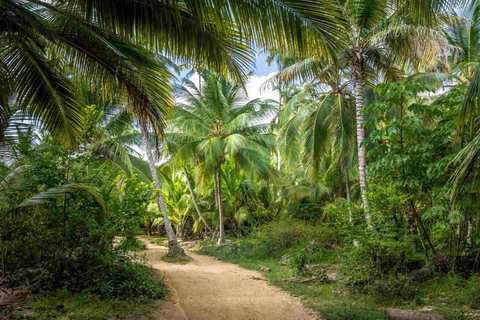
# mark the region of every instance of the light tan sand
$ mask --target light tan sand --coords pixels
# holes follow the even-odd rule
[[[266,281],[252,279],[252,277],[262,277],[259,273],[243,269],[233,264],[222,262],[211,257],[189,252],[188,253],[194,260],[184,264],[162,262],[160,258],[167,253],[166,248],[151,244],[147,244],[146,254],[150,265],[161,272],[164,276],[172,295],[169,301],[162,303],[161,310],[154,311],[149,318],[154,319],[187,320],[311,320],[316,319],[298,300],[277,287],[269,285]]]

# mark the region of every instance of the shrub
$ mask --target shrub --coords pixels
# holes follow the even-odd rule
[[[287,209],[287,213],[290,217],[301,220],[312,222],[317,222],[321,220],[323,211],[322,207],[319,203],[315,202],[301,201],[290,205]]]
[[[304,275],[304,269],[307,263],[307,257],[305,253],[306,252],[299,252],[291,256],[288,262],[291,268],[294,271],[294,275],[297,277]]]
[[[340,238],[336,230],[327,226],[315,226],[303,221],[292,219],[285,219],[275,222],[269,223],[259,228],[252,236],[262,240],[272,250],[279,252],[283,252],[292,247],[307,243],[321,243],[336,244],[340,243]]]
[[[234,240],[228,240],[228,246],[216,247],[214,241],[206,242],[202,244],[201,252],[207,254],[215,256],[221,259],[230,261],[238,259],[260,260],[276,259],[286,254],[293,256],[299,255],[299,258],[303,254],[306,258],[308,263],[321,263],[330,262],[338,260],[339,251],[335,250],[325,249],[331,245],[340,243],[340,238],[337,232],[330,227],[326,226],[315,226],[311,224],[300,220],[288,218],[283,220],[268,223],[257,229],[245,238]]]

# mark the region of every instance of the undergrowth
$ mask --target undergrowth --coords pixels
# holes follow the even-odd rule
[[[349,250],[339,246],[341,239],[333,229],[327,226],[315,225],[292,219],[287,219],[262,226],[245,238],[228,240],[226,245],[218,247],[209,242],[204,242],[198,253],[211,255],[221,260],[238,264],[245,268],[257,271],[263,266],[270,268],[270,272],[264,274],[272,283],[281,287],[291,293],[302,297],[307,306],[321,313],[323,319],[388,319],[383,310],[389,307],[405,309],[420,309],[426,306],[433,306],[435,313],[444,315],[448,319],[461,319],[479,303],[480,282],[477,277],[466,279],[454,274],[440,275],[424,283],[414,283],[408,276],[409,272],[417,267],[416,256],[396,267],[395,260],[397,256],[386,253],[381,257],[377,255],[377,266],[372,262],[368,253],[363,250]],[[335,280],[331,281],[315,274],[321,281],[310,283],[294,283],[283,280],[292,277],[310,277],[314,274],[305,271],[312,265],[328,267]]]
[[[146,298],[134,298],[125,300],[117,299],[106,300],[98,295],[90,293],[71,293],[65,290],[61,290],[56,292],[43,295],[41,294],[30,300],[24,308],[20,311],[15,313],[11,319],[26,319],[45,320],[58,319],[81,320],[99,320],[117,318],[121,318],[127,316],[138,316],[147,313],[154,305],[154,301]]]

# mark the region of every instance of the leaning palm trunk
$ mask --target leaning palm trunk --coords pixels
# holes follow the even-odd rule
[[[168,241],[169,253],[176,255],[185,255],[184,251],[179,245],[168,216],[167,211],[162,193],[159,191],[157,198],[157,203],[160,210],[163,215],[164,222],[164,226],[167,234]],[[145,149],[144,150],[146,154],[155,189],[160,191],[161,187],[160,183],[156,169],[150,144],[148,140],[148,135],[146,129],[142,125],[141,128]]]
[[[365,214],[365,219],[370,227],[370,216],[369,212],[366,191],[366,149],[363,143],[365,139],[365,133],[363,125],[364,120],[364,116],[362,112],[364,105],[364,90],[362,72],[360,64],[358,64],[353,66],[354,80],[354,85],[356,104],[356,122],[357,142],[358,162],[359,176],[360,188],[362,200],[362,204],[364,208]]]
[[[217,184],[216,182],[217,189],[216,191],[218,204],[219,218],[219,234],[218,245],[223,244],[225,235],[224,231],[223,210],[222,190],[221,187],[221,170],[219,167],[216,174],[217,176]]]
[[[192,200],[194,204],[194,206],[199,216],[208,230],[212,236],[214,233],[213,229],[210,226],[201,212],[201,211],[196,200],[196,199],[190,180],[188,174],[187,168],[185,167],[184,166],[184,171],[188,186],[189,190],[191,194]]]

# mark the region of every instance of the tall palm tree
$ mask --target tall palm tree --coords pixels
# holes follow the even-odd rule
[[[348,44],[343,54],[345,65],[349,70],[353,84],[355,99],[357,150],[357,157],[361,195],[367,221],[370,219],[366,194],[366,162],[365,131],[363,126],[364,118],[363,110],[365,105],[364,96],[365,89],[381,81],[391,81],[401,78],[402,74],[397,65],[401,62],[414,69],[420,63],[433,63],[447,44],[440,30],[434,28],[439,26],[437,21],[430,20],[428,24],[417,24],[413,18],[416,8],[394,7],[393,13],[388,1],[384,0],[362,0],[362,1],[345,3],[343,14],[351,27],[348,37]]]
[[[219,216],[219,244],[223,243],[225,237],[224,224],[224,212],[222,196],[222,168],[226,160],[230,159],[249,176],[257,178],[270,179],[276,172],[269,162],[269,150],[274,142],[273,136],[267,133],[268,127],[268,118],[272,116],[275,108],[267,103],[262,103],[259,99],[249,101],[241,85],[233,84],[221,77],[208,73],[202,73],[202,88],[201,92],[191,81],[186,81],[185,87],[181,88],[182,93],[174,115],[175,130],[178,134],[172,161],[184,161],[188,159],[198,159],[197,176],[202,186],[208,186],[211,178],[214,182],[215,197]]]
[[[342,7],[342,17],[350,27],[346,34],[347,40],[339,53],[337,74],[344,80],[335,83],[344,85],[347,78],[349,87],[354,94],[355,102],[357,156],[361,195],[366,219],[370,221],[367,199],[365,131],[363,125],[364,120],[365,90],[372,87],[380,81],[396,80],[402,77],[403,73],[398,67],[401,63],[409,68],[417,68],[420,62],[433,64],[448,44],[439,27],[440,23],[431,15],[440,8],[435,4],[429,8],[423,8],[426,19],[416,20],[418,7],[410,7],[397,3],[393,4],[387,0],[363,0],[359,1],[337,1],[338,5]],[[331,66],[317,58],[311,58],[299,62],[287,68],[276,78],[281,81],[295,81],[299,79],[315,79],[320,82],[328,84],[334,93],[336,88],[330,84],[336,82],[325,82],[324,75],[331,73]]]

